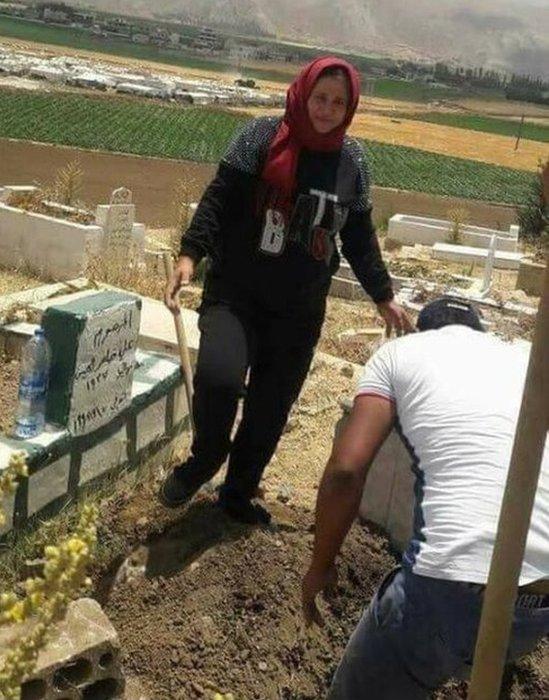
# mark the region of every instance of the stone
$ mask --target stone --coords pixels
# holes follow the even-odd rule
[[[268,666],[266,662],[262,661],[261,660],[258,664],[258,667],[259,671],[264,672],[265,672],[268,670]]]
[[[277,495],[277,500],[282,503],[288,503],[292,498],[294,494],[293,488],[287,484],[282,484],[279,488]]]
[[[128,406],[131,401],[131,390],[139,328],[141,303],[138,297],[112,292],[101,292],[58,306],[54,305],[48,307],[42,317],[42,324],[52,351],[52,362],[46,412],[46,417],[49,422],[65,427],[74,435],[86,434],[104,425]]]
[[[119,662],[119,645],[117,633],[97,602],[86,597],[70,603],[64,619],[54,625],[47,644],[39,653],[36,667],[31,676],[23,684],[23,697],[35,697],[47,700],[63,697],[64,690],[69,698],[93,697],[121,697],[125,685]],[[33,619],[21,625],[12,625],[0,630],[0,666],[3,657],[9,647],[14,645],[21,636],[27,634],[35,623]]]

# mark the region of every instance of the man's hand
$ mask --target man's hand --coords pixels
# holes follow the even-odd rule
[[[334,564],[331,567],[323,571],[316,570],[312,567],[308,570],[302,581],[302,610],[306,627],[310,627],[313,623],[323,627],[324,621],[316,602],[316,598],[319,593],[323,592],[327,595],[334,594],[337,584],[337,570]]]
[[[377,304],[377,309],[384,320],[386,324],[386,334],[389,338],[391,334],[394,326],[397,336],[414,331],[413,324],[402,307],[393,300],[388,301]]]
[[[194,273],[195,265],[193,259],[188,256],[181,256],[178,260],[174,269],[174,273],[172,277],[168,282],[165,288],[164,299],[165,304],[173,314],[179,313],[179,292],[181,287],[189,284]]]

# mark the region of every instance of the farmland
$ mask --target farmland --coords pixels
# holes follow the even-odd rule
[[[205,108],[184,108],[121,98],[101,98],[69,93],[28,93],[21,91],[2,91],[0,95],[0,137],[66,145],[83,148],[214,163],[218,161],[232,136],[247,117],[237,113]],[[374,181],[377,185],[431,193],[516,204],[523,202],[532,177],[530,173],[460,158],[443,156],[423,150],[369,140],[363,140],[372,168]]]
[[[508,119],[498,119],[482,115],[441,112],[424,112],[426,113],[403,114],[398,116],[406,118],[464,129],[507,136],[516,137],[519,130],[519,122]],[[549,126],[526,121],[522,128],[522,138],[545,143],[549,143]]]
[[[401,80],[389,78],[381,78],[374,81],[373,96],[381,98],[399,100],[419,102],[426,102],[431,100],[447,98],[455,99],[462,95],[467,94],[454,88],[433,86],[428,84],[424,84],[414,81]]]

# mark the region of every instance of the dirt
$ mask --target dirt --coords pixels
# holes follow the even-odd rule
[[[153,229],[171,225],[174,218],[173,193],[179,179],[190,183],[190,194],[196,202],[215,173],[215,165],[92,151],[0,138],[0,181],[16,185],[48,184],[56,172],[77,160],[83,173],[82,198],[89,208],[109,201],[113,190],[123,185],[132,190],[137,219]],[[412,214],[446,218],[448,208],[465,207],[470,211],[470,220],[478,225],[506,228],[517,220],[514,207],[393,189],[373,186],[374,217],[378,223],[401,211]]]
[[[120,500],[102,519],[102,529],[112,535],[126,523],[125,540],[134,544],[98,581],[97,596],[118,631],[123,654],[122,663],[126,673],[138,678],[153,700],[211,699],[216,692],[233,694],[236,700],[301,700],[323,698],[347,640],[385,573],[395,565],[395,558],[384,538],[358,523],[352,529],[343,548],[339,566],[338,588],[334,597],[321,603],[326,627],[305,632],[301,623],[299,594],[301,577],[308,562],[313,539],[311,510],[267,501],[278,525],[265,529],[243,527],[224,517],[208,494],[201,497],[183,514],[159,519],[135,516],[151,508],[143,505],[147,491]],[[543,670],[548,657],[542,649],[510,669],[502,698],[540,700],[544,697]],[[466,698],[466,683],[452,683],[435,695],[438,700]]]
[[[306,635],[302,628],[299,603],[300,580],[307,563],[313,539],[313,511],[318,484],[332,444],[334,426],[341,413],[339,398],[352,392],[354,381],[349,363],[316,356],[311,372],[262,483],[264,503],[274,516],[275,526],[265,529],[248,528],[231,522],[216,508],[211,488],[205,490],[187,511],[168,511],[158,503],[155,494],[165,469],[156,464],[154,471],[132,486],[124,486],[102,509],[100,531],[103,553],[101,569],[95,570],[96,594],[120,635],[125,673],[138,678],[154,700],[212,698],[215,692],[232,693],[236,700],[303,700],[323,697],[348,638],[381,578],[397,561],[385,538],[372,530],[355,524],[343,548],[337,596],[323,605],[327,625]],[[510,676],[508,686],[516,689],[504,697],[533,700],[542,698],[540,669],[547,660],[541,653],[519,664]],[[465,698],[465,685],[454,683],[438,694],[438,700]],[[364,304],[350,303],[352,314],[364,309]],[[181,457],[187,454],[187,444],[181,446]],[[345,307],[337,300],[332,310]]]
[[[212,696],[213,692],[232,693],[239,699],[318,698],[326,688],[327,680],[364,605],[393,561],[384,540],[359,527],[354,528],[343,552],[340,585],[346,594],[329,605],[325,629],[307,638],[301,628],[299,595],[301,575],[307,563],[312,543],[311,515],[296,509],[280,507],[277,512],[284,520],[280,528],[268,530],[242,528],[229,522],[209,500],[203,500],[163,534],[150,540],[130,557],[133,572],[120,577],[106,601],[106,611],[119,632],[124,653],[123,664],[133,674],[138,675],[155,700]]]
[[[9,434],[13,427],[15,411],[17,406],[17,397],[19,381],[20,363],[18,360],[6,360],[0,356],[0,434]]]

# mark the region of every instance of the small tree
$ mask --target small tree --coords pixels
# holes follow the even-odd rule
[[[51,196],[55,201],[68,206],[75,206],[79,203],[82,189],[83,172],[78,161],[76,160],[68,163],[64,168],[57,171],[53,185],[51,187]]]
[[[448,210],[447,214],[451,222],[451,230],[448,238],[448,242],[454,244],[460,244],[462,236],[462,226],[467,224],[469,219],[469,212],[466,208],[456,207]]]

